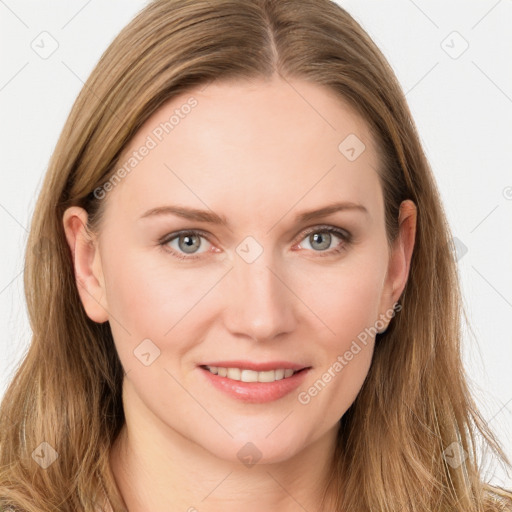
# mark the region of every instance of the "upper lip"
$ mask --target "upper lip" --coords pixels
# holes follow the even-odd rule
[[[310,367],[308,366],[287,361],[279,361],[257,362],[237,360],[235,361],[214,361],[201,364],[200,366],[210,366],[229,368],[235,368],[246,369],[256,371],[267,371],[279,369],[292,369],[296,371]]]

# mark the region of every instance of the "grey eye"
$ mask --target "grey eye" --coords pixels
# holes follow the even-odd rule
[[[188,254],[194,253],[196,249],[200,248],[201,242],[201,236],[192,234],[183,234],[178,237],[178,243],[179,249]]]
[[[319,231],[310,235],[308,239],[312,247],[319,250],[324,250],[330,247],[332,236],[329,232]],[[315,247],[313,244],[319,244]]]

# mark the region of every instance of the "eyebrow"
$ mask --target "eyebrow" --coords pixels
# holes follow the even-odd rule
[[[174,215],[192,221],[208,223],[220,225],[227,227],[229,223],[225,217],[221,216],[210,210],[202,210],[176,205],[169,205],[167,206],[155,207],[145,212],[140,218],[145,218],[169,215]],[[295,222],[305,222],[332,214],[339,211],[357,211],[370,215],[366,207],[360,204],[345,201],[331,204],[318,209],[302,212],[296,215]]]

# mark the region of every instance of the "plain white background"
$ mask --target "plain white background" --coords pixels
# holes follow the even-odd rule
[[[403,88],[438,183],[458,251],[458,263],[466,307],[475,338],[467,330],[463,341],[466,368],[477,401],[486,420],[496,431],[508,454],[512,457],[512,335],[510,327],[512,310],[512,104],[512,0],[455,1],[395,0],[386,1],[340,0],[340,4],[360,22],[389,60]],[[29,343],[31,335],[23,293],[23,254],[34,206],[49,159],[72,104],[100,56],[119,31],[147,2],[140,0],[81,1],[47,0],[0,0],[0,99],[1,117],[0,127],[1,155],[0,222],[2,237],[0,279],[0,397],[4,392]],[[512,486],[512,475],[487,463],[484,470],[494,483]]]

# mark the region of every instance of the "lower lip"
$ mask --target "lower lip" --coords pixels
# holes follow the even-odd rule
[[[294,391],[303,381],[310,368],[295,373],[290,377],[267,383],[255,382],[244,382],[231,379],[214,374],[206,369],[199,367],[199,368],[211,384],[228,395],[241,401],[249,403],[264,403],[274,401],[279,399]]]

